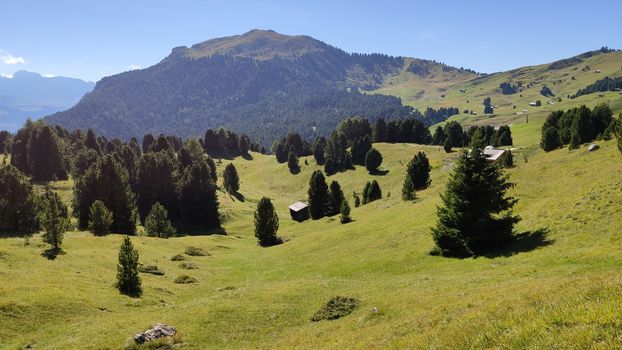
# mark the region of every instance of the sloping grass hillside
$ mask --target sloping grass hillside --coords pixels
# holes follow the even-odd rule
[[[0,349],[117,349],[125,347],[133,334],[159,322],[176,326],[185,349],[260,348],[270,349],[417,348],[488,348],[605,349],[622,348],[622,257],[619,250],[622,244],[622,162],[614,141],[608,141],[596,152],[562,149],[548,153],[537,151],[515,155],[516,167],[507,171],[516,186],[511,192],[521,200],[515,210],[522,218],[516,232],[526,234],[518,243],[491,256],[460,260],[428,255],[433,245],[429,228],[435,224],[435,209],[457,153],[447,154],[435,147],[399,144],[375,144],[384,156],[385,176],[371,176],[362,167],[327,178],[339,181],[351,205],[354,222],[342,226],[337,217],[299,223],[290,220],[287,204],[305,198],[310,175],[317,167],[311,158],[301,159],[302,173],[291,175],[286,164],[277,164],[273,157],[253,153],[253,160],[236,159],[244,202],[220,193],[226,235],[198,235],[166,239],[131,237],[144,265],[157,265],[164,275],[141,274],[145,296],[133,299],[119,294],[114,287],[117,252],[123,236],[95,237],[86,232],[67,232],[62,254],[50,261],[41,254],[47,248],[36,234],[27,246],[22,238],[0,238]],[[270,248],[259,248],[254,237],[252,214],[258,200],[265,195],[273,199],[281,220],[280,234],[287,242]],[[405,165],[419,149],[425,151],[432,162],[432,185],[413,203],[399,199]],[[335,295],[359,298],[360,306],[351,314],[337,320],[311,322],[314,313]],[[355,209],[351,194],[373,178],[379,181],[385,198]],[[186,270],[170,258],[181,253],[199,269]],[[53,185],[70,202],[71,181]],[[185,274],[199,281],[194,284],[174,284],[174,278]],[[184,255],[187,246],[205,249],[207,256]],[[218,165],[221,172],[228,160]]]

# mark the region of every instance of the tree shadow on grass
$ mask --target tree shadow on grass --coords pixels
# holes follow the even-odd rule
[[[389,172],[389,170],[383,169],[381,170],[376,170],[372,172],[370,172],[370,175],[375,176],[384,176],[388,174]]]
[[[49,260],[55,260],[58,255],[63,255],[66,253],[60,248],[51,248],[44,250],[41,254],[41,256],[45,257]]]
[[[227,234],[226,230],[220,226],[220,228],[206,229],[205,227],[197,226],[193,226],[187,225],[182,227],[177,231],[182,232],[177,236],[200,236],[217,235],[221,235],[226,236]]]
[[[230,193],[230,196],[241,202],[245,202],[245,196],[242,194],[238,192],[234,192],[236,193]]]
[[[267,248],[285,243],[285,239],[284,241],[281,237],[275,237],[275,238],[269,241],[265,242],[258,242],[258,245],[261,247]]]
[[[241,157],[246,160],[252,160],[254,159],[252,155],[249,153],[245,153],[247,154],[241,154]]]
[[[294,169],[290,169],[290,173],[293,175],[296,175],[300,173],[301,171],[301,167],[299,166],[295,167]]]
[[[545,228],[532,231],[527,231],[516,235],[514,240],[508,244],[486,254],[482,255],[487,258],[508,257],[520,253],[532,251],[537,249],[554,243],[554,240],[548,238],[549,230]]]

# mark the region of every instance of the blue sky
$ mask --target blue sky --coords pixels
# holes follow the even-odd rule
[[[1,0],[0,5],[0,74],[9,75],[18,70],[25,69],[47,75],[60,75],[76,77],[92,81],[136,67],[147,67],[156,63],[169,54],[174,46],[187,46],[215,37],[240,34],[254,28],[275,30],[285,34],[306,34],[350,52],[374,52],[431,59],[488,73],[529,65],[548,62],[605,46],[622,49],[622,32],[619,26],[622,1],[378,1],[326,1],[322,0],[306,1],[242,1],[238,0],[218,1],[161,1],[155,0],[57,1]]]

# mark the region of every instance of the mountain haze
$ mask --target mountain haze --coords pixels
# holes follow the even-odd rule
[[[359,90],[373,90],[379,88],[387,75],[396,74],[413,65],[414,59],[376,54],[351,54],[307,36],[290,36],[264,30],[253,30],[242,35],[209,40],[192,46],[174,48],[170,55],[157,64],[146,69],[127,72],[104,78],[98,82],[93,92],[87,95],[75,106],[66,111],[49,116],[48,122],[70,128],[92,128],[106,136],[127,138],[148,133],[172,133],[184,136],[201,136],[207,128],[226,127],[246,134],[268,146],[276,137],[291,131],[297,131],[307,138],[326,133],[345,117],[359,115],[374,119],[382,116],[388,119],[402,117],[411,113],[412,109],[393,96],[362,94]],[[443,71],[468,79],[478,76],[472,72],[445,66],[431,61],[415,60],[425,64],[428,71],[443,66]]]
[[[27,118],[36,119],[70,107],[76,103],[86,93],[93,89],[94,83],[67,77],[44,77],[37,73],[22,70],[17,72],[10,78],[0,77],[0,129],[6,129],[10,131],[16,131]]]

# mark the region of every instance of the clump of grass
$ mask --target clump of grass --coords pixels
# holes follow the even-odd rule
[[[184,262],[180,264],[179,267],[183,269],[198,269],[198,266],[192,262]]]
[[[174,261],[182,261],[187,259],[183,256],[184,255],[179,254],[178,254],[174,256],[169,260]]]
[[[175,284],[189,284],[196,283],[199,281],[195,278],[187,275],[181,275],[177,277],[176,277],[174,281]]]
[[[206,251],[205,250],[201,248],[195,247],[190,246],[185,249],[185,254],[191,256],[204,256],[208,255]]]
[[[139,272],[144,273],[161,276],[165,274],[164,271],[160,270],[156,265],[139,265],[138,270]]]
[[[319,310],[315,314],[311,319],[314,322],[325,320],[334,320],[348,315],[351,313],[359,306],[360,302],[357,298],[337,296],[332,298]]]

